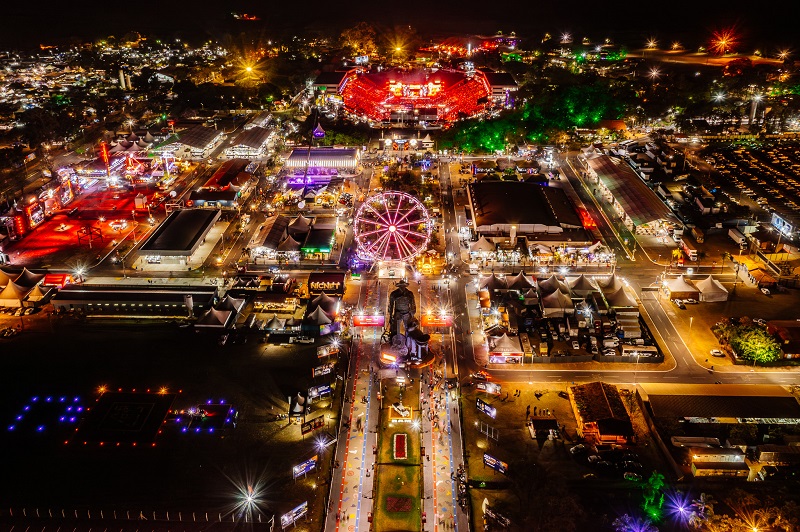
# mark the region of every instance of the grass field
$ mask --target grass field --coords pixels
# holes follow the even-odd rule
[[[420,529],[421,518],[422,472],[419,432],[413,428],[411,423],[392,423],[388,421],[391,404],[400,400],[400,390],[396,384],[387,382],[381,418],[378,443],[378,461],[376,467],[375,512],[373,522],[374,530],[381,532],[391,532]],[[393,460],[393,438],[395,433],[406,433],[408,439],[406,460]],[[414,416],[418,417],[418,401],[416,395],[407,390],[404,394],[403,404],[414,409]],[[400,498],[411,502],[405,506],[408,511],[392,511],[392,509],[402,506]]]

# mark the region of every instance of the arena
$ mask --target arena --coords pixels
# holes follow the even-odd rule
[[[491,103],[492,87],[485,73],[478,71],[467,72],[452,70],[394,69],[377,72],[365,72],[360,69],[354,69],[344,74],[338,86],[338,92],[347,111],[361,118],[386,124],[397,123],[445,123],[480,113]]]

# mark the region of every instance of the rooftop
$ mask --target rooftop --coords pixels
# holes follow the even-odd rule
[[[149,254],[190,256],[199,246],[205,236],[221,215],[221,210],[185,209],[172,212],[168,217],[153,233],[140,248],[141,253]]]

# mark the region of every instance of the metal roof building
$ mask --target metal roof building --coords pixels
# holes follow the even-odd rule
[[[186,209],[172,212],[143,244],[140,249],[140,253],[155,256],[190,257],[200,246],[216,221],[221,217],[221,210],[191,209]]]
[[[309,151],[308,147],[299,147],[293,149],[286,162],[285,166],[289,168],[305,168],[307,163],[309,168],[318,167],[322,168],[355,169],[359,161],[359,150],[355,148],[313,148]]]

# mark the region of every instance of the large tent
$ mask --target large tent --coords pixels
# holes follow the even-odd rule
[[[325,312],[319,306],[306,317],[306,322],[318,325],[330,324],[331,320]]]
[[[612,292],[617,290],[623,286],[623,283],[617,278],[616,274],[613,274],[608,277],[604,279],[600,279],[597,283],[600,288],[602,288],[604,292]]]
[[[227,295],[214,307],[218,310],[229,310],[237,314],[241,311],[244,306],[246,302],[245,298],[239,299],[234,298],[229,295]]]
[[[280,252],[295,252],[300,251],[302,245],[298,242],[290,235],[285,239],[277,246],[276,250]]]
[[[726,301],[728,298],[728,291],[719,281],[713,278],[710,274],[707,278],[696,283],[696,287],[700,290],[700,301],[713,302]]]
[[[683,275],[679,276],[679,277],[669,280],[666,287],[669,294],[669,299],[683,299],[690,298],[699,299],[699,290],[695,287],[686,281]]]
[[[9,283],[8,282],[12,280],[12,278],[9,274],[2,270],[0,270],[0,286],[5,286]]]
[[[538,304],[539,299],[538,294],[532,287],[524,295],[524,303],[526,306]]]
[[[525,275],[524,271],[520,271],[516,276],[507,279],[507,284],[509,289],[520,290],[526,290],[534,287],[536,285],[532,279]]]
[[[277,317],[277,314],[275,314],[272,319],[267,322],[264,329],[271,331],[279,330],[283,330],[285,326],[286,320],[283,320]]]
[[[501,336],[493,339],[494,346],[489,351],[490,355],[517,356],[522,355],[523,351],[518,340],[514,340],[505,333]]]
[[[569,294],[569,288],[566,284],[561,281],[553,274],[547,279],[538,282],[539,288],[542,294],[550,294],[556,291],[560,291],[563,294]]]
[[[585,296],[596,289],[591,280],[583,274],[575,278],[566,281],[568,285],[571,288],[572,292],[580,296]]]
[[[42,281],[46,274],[36,274],[30,271],[26,268],[23,268],[22,272],[14,279],[15,283],[21,286],[30,288]]]
[[[613,308],[632,307],[637,308],[638,304],[625,290],[622,286],[620,288],[612,292],[607,291],[603,294],[609,306]]]
[[[336,309],[337,299],[330,296],[323,292],[317,296],[310,301],[309,308],[313,309],[320,308],[327,314],[330,315],[334,313]]]
[[[5,288],[0,293],[0,306],[5,307],[21,307],[23,301],[30,290],[30,288],[19,285],[13,281],[9,281]]]
[[[481,253],[486,254],[494,252],[496,248],[495,244],[489,242],[482,234],[479,239],[475,242],[470,244],[469,247],[470,251],[474,253]]]
[[[290,234],[299,234],[306,233],[309,231],[312,221],[301,214],[289,223],[288,228]]]
[[[480,288],[490,290],[499,290],[507,288],[507,280],[504,278],[502,279],[498,277],[493,273],[488,277],[480,281]]]
[[[206,329],[223,329],[227,328],[234,313],[229,310],[219,310],[211,308],[199,318],[195,324],[195,327]]]
[[[546,317],[562,317],[566,314],[570,314],[574,313],[574,309],[571,298],[567,295],[559,290],[555,290],[541,298],[541,303],[543,311],[543,315]]]

